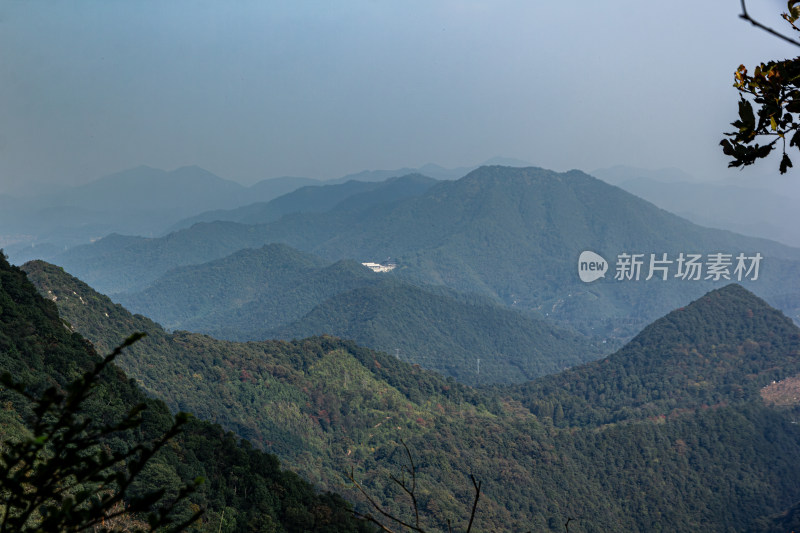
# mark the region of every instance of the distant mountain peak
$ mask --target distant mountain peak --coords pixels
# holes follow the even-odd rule
[[[480,166],[497,166],[520,167],[529,167],[533,166],[529,162],[519,159],[500,156],[495,156],[483,162]]]
[[[562,173],[534,166],[520,167],[494,164],[481,166],[472,171],[459,180],[466,182],[472,181],[485,183],[487,185],[495,186],[499,183],[531,183],[543,180],[563,181],[565,178],[585,180],[589,182],[596,182],[600,181],[579,170],[572,170]]]
[[[185,165],[178,167],[177,167],[173,170],[170,172],[192,171],[198,171],[210,173],[210,172],[196,164],[191,164],[193,165]]]
[[[216,175],[208,170],[196,165],[189,165],[185,166],[179,167],[167,173],[175,177],[196,180],[200,178],[230,182],[232,180],[227,180]]]

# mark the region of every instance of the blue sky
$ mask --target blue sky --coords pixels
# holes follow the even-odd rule
[[[753,172],[728,171],[717,142],[735,116],[737,96],[730,84],[737,65],[797,55],[797,50],[739,20],[740,2],[733,0],[676,1],[658,4],[628,0],[555,2],[442,0],[302,1],[4,0],[0,10],[0,193],[26,182],[73,184],[142,164],[167,169],[194,163],[226,178],[244,182],[285,175],[331,178],[366,169],[386,169],[435,163],[450,167],[474,165],[494,156],[515,157],[555,171],[577,168],[587,171],[619,164],[648,168],[678,167],[702,178],[741,180],[748,177],[777,180],[777,160],[761,165]],[[786,26],[778,15],[786,3],[766,0],[749,2],[751,13],[778,29]]]

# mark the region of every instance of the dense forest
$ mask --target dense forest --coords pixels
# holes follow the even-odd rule
[[[128,498],[134,498],[156,489],[166,489],[166,500],[176,497],[179,488],[188,481],[201,476],[206,481],[175,510],[179,521],[201,509],[205,511],[195,527],[205,531],[323,531],[331,533],[342,531],[372,531],[366,523],[354,519],[347,503],[336,494],[322,493],[295,474],[281,468],[277,458],[256,449],[248,442],[214,424],[192,417],[179,434],[150,461],[128,490]],[[40,297],[23,272],[0,257],[0,371],[10,373],[15,380],[26,382],[31,394],[40,394],[49,386],[64,388],[101,360],[92,346],[80,335],[66,329],[53,302]],[[164,402],[149,397],[116,366],[104,369],[99,383],[83,406],[80,416],[97,426],[123,419],[134,405],[146,403],[141,426],[109,436],[105,445],[112,449],[126,449],[157,438],[173,425],[173,418]],[[28,400],[4,387],[0,392],[3,405],[0,438],[3,442],[16,442],[29,436],[27,428],[34,418]],[[142,524],[140,517],[131,516],[128,525]]]
[[[503,306],[485,296],[461,294],[443,287],[417,286],[390,274],[376,273],[350,259],[328,264],[318,257],[295,250],[285,245],[273,244],[256,249],[245,249],[225,258],[204,264],[175,268],[146,290],[138,293],[117,295],[116,300],[135,312],[141,312],[168,328],[206,333],[220,339],[244,341],[274,338],[289,339],[329,334],[355,340],[361,345],[402,355],[405,361],[419,364],[468,384],[521,382],[599,357],[607,346],[547,321],[538,313],[526,313]],[[29,271],[43,269],[44,265],[34,262],[24,267]],[[477,367],[479,358],[484,371]]]
[[[401,443],[407,443],[417,466],[419,510],[442,529],[448,518],[462,528],[473,496],[470,474],[484,483],[475,523],[480,530],[561,530],[569,517],[573,531],[645,530],[682,531],[713,530],[760,531],[796,516],[793,507],[800,499],[800,439],[795,405],[771,406],[761,398],[762,388],[800,374],[800,333],[790,320],[736,284],[715,291],[653,323],[625,347],[603,360],[514,387],[470,388],[385,354],[328,336],[294,341],[231,343],[188,332],[167,333],[143,316],[134,316],[56,268],[40,265],[29,269],[42,294],[56,302],[70,326],[106,349],[131,330],[146,330],[150,335],[118,363],[150,393],[163,399],[174,410],[190,410],[251,441],[254,447],[272,452],[319,487],[342,493],[360,507],[366,504],[346,477],[352,467],[354,476],[389,509],[404,515],[410,509],[390,477],[408,464]]]

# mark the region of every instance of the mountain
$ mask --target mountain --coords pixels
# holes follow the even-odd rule
[[[197,166],[181,167],[172,171],[166,171],[145,166],[135,168],[110,175],[80,186],[74,187],[60,193],[57,198],[51,199],[54,204],[87,208],[102,206],[106,209],[130,209],[136,205],[138,209],[158,211],[165,209],[173,209],[183,212],[215,206],[220,207],[240,202],[245,188],[235,182],[223,179]]]
[[[128,491],[131,498],[163,488],[169,499],[188,480],[202,475],[207,481],[177,509],[182,520],[201,507],[207,510],[196,526],[201,531],[219,531],[224,524],[228,531],[251,531],[254,526],[270,525],[273,531],[365,532],[374,530],[363,522],[354,519],[348,504],[337,495],[319,493],[314,487],[291,472],[280,469],[277,458],[254,449],[218,426],[193,418],[168,445],[148,462]],[[27,280],[24,273],[0,257],[0,372],[9,372],[15,380],[27,382],[31,393],[38,396],[46,387],[64,388],[101,360],[92,347],[79,335],[65,328],[54,303],[41,297]],[[148,398],[136,384],[113,364],[104,370],[87,400],[83,402],[81,416],[94,425],[101,427],[120,419],[139,403],[146,403],[141,425],[133,430],[113,434],[102,444],[110,450],[119,451],[149,442],[166,431],[172,424],[172,417],[163,402]],[[4,407],[1,415],[0,438],[3,442],[23,436],[32,420],[32,414],[28,400],[5,389],[0,389],[0,394]],[[138,517],[124,516],[121,520],[132,521]],[[125,360],[130,354],[122,354],[117,361]]]
[[[222,342],[204,335],[179,332],[169,334],[147,318],[131,314],[58,268],[39,261],[25,265],[32,279],[36,280],[41,293],[58,304],[73,331],[85,331],[101,349],[114,344],[122,331],[146,331],[147,337],[129,349],[132,356],[119,362],[150,394],[163,398],[172,409],[189,409],[252,441],[255,446],[278,453],[282,461],[308,474],[319,486],[347,488],[343,474],[347,465],[355,465],[357,474],[368,473],[371,479],[381,480],[383,472],[374,461],[369,465],[352,463],[368,454],[368,429],[390,447],[396,446],[397,426],[425,428],[425,433],[433,434],[433,416],[439,416],[436,398],[450,398],[448,405],[478,396],[460,385],[387,356],[327,337],[287,343],[274,341],[239,343]],[[453,512],[458,508],[451,495],[442,503]],[[477,410],[482,419],[489,415],[482,406]],[[474,414],[477,408],[465,407]],[[380,424],[388,418],[392,423]]]
[[[258,198],[263,201],[267,201],[284,195],[305,186],[317,185],[322,183],[319,179],[300,177],[292,177],[286,176],[282,177],[270,178],[259,181],[247,188],[253,198]]]
[[[372,187],[346,196],[332,206],[329,210],[334,211],[360,211],[375,208],[381,206],[385,208],[408,198],[419,196],[438,182],[433,179],[421,174],[413,174],[387,180],[378,187]],[[258,223],[258,219],[244,221],[251,223]],[[286,212],[300,212],[296,210]]]
[[[286,217],[262,228],[264,235],[333,260],[344,257],[362,258],[391,256],[398,262],[398,273],[409,279],[430,283],[441,283],[461,291],[481,292],[523,309],[536,309],[572,323],[584,320],[587,327],[612,327],[614,321],[634,316],[645,322],[714,286],[711,282],[687,282],[673,278],[666,282],[630,283],[606,278],[590,285],[582,283],[575,274],[577,257],[582,250],[594,250],[612,262],[620,253],[669,254],[673,262],[680,252],[697,252],[760,253],[771,260],[775,267],[750,286],[771,299],[791,294],[795,303],[783,308],[796,314],[798,295],[796,283],[798,251],[778,244],[699,227],[579,172],[559,174],[539,169],[482,168],[455,182],[442,182],[420,197],[408,199],[389,211],[364,218],[332,214],[315,218]]]
[[[562,174],[535,168],[483,167],[458,180],[439,182],[421,195],[359,211],[331,211],[323,213],[292,213],[264,225],[238,225],[228,222],[200,224],[162,238],[124,244],[102,242],[69,250],[53,261],[107,293],[141,290],[172,267],[203,262],[226,256],[244,247],[257,247],[270,242],[281,242],[331,261],[350,258],[363,263],[390,257],[398,263],[397,274],[415,284],[445,285],[458,291],[480,293],[514,308],[538,312],[581,329],[583,333],[626,338],[663,313],[731,279],[705,280],[676,279],[678,254],[700,254],[703,267],[714,253],[764,258],[758,281],[745,277],[740,281],[794,317],[800,315],[800,251],[777,243],[697,226],[626,192],[575,170]],[[576,272],[580,253],[587,250],[598,253],[610,264],[607,276],[590,284],[581,282]],[[641,254],[644,265],[639,279],[613,279],[616,260],[624,254]],[[672,269],[665,282],[658,276],[646,282],[651,253],[653,260],[667,254]],[[736,281],[732,264],[727,275]]]
[[[776,240],[792,246],[800,246],[800,238],[795,230],[798,222],[796,213],[797,193],[789,190],[791,184],[782,181],[780,189],[772,189],[776,184],[764,179],[756,185],[731,180],[719,181],[703,181],[677,168],[654,170],[620,166],[595,170],[591,174],[693,222],[704,226],[730,230],[748,235]]]
[[[499,305],[484,298],[470,297],[436,287],[418,288],[391,275],[376,273],[354,261],[344,260],[329,264],[317,257],[294,250],[285,245],[272,244],[258,249],[246,249],[212,262],[173,269],[142,292],[117,294],[116,300],[132,311],[144,314],[171,329],[182,329],[204,333],[228,340],[247,341],[274,338],[292,339],[327,334],[356,340],[361,345],[394,353],[401,350],[403,359],[467,383],[520,382],[600,357],[600,349],[581,336],[545,321]]]
[[[498,156],[489,159],[479,165],[448,168],[430,162],[418,168],[410,168],[406,167],[393,170],[367,170],[351,174],[330,181],[327,183],[341,183],[353,180],[358,181],[384,181],[390,178],[411,174],[421,174],[439,180],[453,180],[462,177],[480,166],[497,165],[520,167],[528,167],[530,163],[517,159]]]
[[[240,340],[256,340],[249,332],[266,330],[301,317],[320,302],[333,295],[365,284],[377,282],[378,275],[358,263],[350,261],[332,265],[315,256],[297,251],[283,244],[272,244],[256,249],[244,249],[224,258],[207,263],[172,269],[144,291],[117,295],[118,301],[135,312],[142,312],[171,329],[197,330]]]
[[[230,221],[248,224],[258,224],[270,222],[290,213],[323,212],[335,209],[362,209],[371,206],[393,202],[422,194],[437,181],[418,174],[411,174],[405,176],[389,178],[384,181],[358,181],[352,180],[342,183],[305,186],[276,198],[272,201],[249,204],[235,209],[207,211],[180,221],[171,227],[173,231],[189,227],[198,222]]]
[[[348,174],[339,178],[336,178],[328,181],[328,184],[345,183],[350,181],[367,182],[381,182],[396,177],[417,173],[416,169],[405,167],[399,169],[389,170],[366,170],[354,173]]]
[[[267,201],[304,186],[320,182],[309,178],[284,177],[263,180],[249,187],[221,178],[202,168],[195,166],[182,167],[169,171],[143,166],[112,174],[82,185],[68,188],[53,195],[44,194],[34,198],[44,205],[92,209],[155,212],[173,210],[172,217],[183,216],[211,209],[232,208],[256,200]]]
[[[701,405],[714,406],[739,398],[756,399],[767,384],[793,376],[800,371],[800,335],[792,321],[740,286],[732,284],[707,294],[688,306],[672,312],[647,327],[620,350],[599,362],[594,362],[521,386],[518,395],[536,413],[538,409],[537,397],[560,403],[563,411],[563,424],[578,425],[619,423],[628,419],[665,415]]]
[[[77,246],[59,254],[60,262],[68,269],[72,266],[83,265],[82,275],[110,294],[144,289],[159,276],[176,266],[200,263],[223,257],[238,250],[264,245],[257,227],[227,222],[199,223],[189,229],[181,230],[159,238],[148,238],[111,234],[90,245]],[[116,265],[120,270],[108,269],[110,265]]]
[[[435,293],[389,278],[379,283],[357,288],[331,297],[294,322],[266,331],[262,338],[271,337],[290,339],[326,334],[354,340],[361,345],[395,354],[403,359],[470,385],[526,381],[599,357],[601,350],[581,336],[540,319],[529,317],[480,298],[467,298],[451,291],[439,290]]]
[[[261,198],[268,196],[267,200],[285,195],[289,196],[278,203],[263,201],[233,209],[218,209],[206,211],[178,222],[169,228],[168,232],[188,227],[197,222],[230,221],[248,223],[261,223],[273,220],[284,214],[292,212],[326,211],[332,208],[335,204],[351,195],[377,188],[381,190],[381,203],[421,193],[436,180],[451,180],[459,178],[478,167],[467,167],[447,168],[434,164],[427,164],[417,169],[405,167],[393,170],[367,170],[324,181],[308,178],[283,177],[263,180],[248,188],[254,197]],[[515,159],[495,157],[483,164],[502,164],[512,166],[527,166],[527,163]],[[392,189],[376,183],[393,182]],[[289,194],[301,188],[307,189],[296,195]],[[315,186],[325,187],[322,189],[314,189]],[[413,189],[405,189],[409,184]]]
[[[229,209],[257,201],[265,202],[295,189],[319,181],[303,178],[278,178],[262,181],[248,188],[217,176],[197,166],[183,167],[170,171],[141,166],[104,177],[84,185],[23,197],[0,197],[0,224],[4,229],[4,236],[0,237],[0,246],[4,246],[14,262],[20,264],[28,259],[49,257],[66,248],[91,242],[112,233],[152,236],[162,234],[163,229],[186,217],[212,209]]]
[[[387,478],[407,465],[400,440],[408,446],[414,460],[420,512],[443,529],[448,515],[456,528],[465,526],[472,495],[471,474],[484,484],[474,526],[481,530],[562,531],[569,517],[573,528],[589,531],[756,531],[764,523],[774,524],[800,500],[800,427],[794,423],[798,401],[787,407],[773,406],[760,398],[764,387],[800,377],[800,332],[790,320],[741,287],[726,285],[652,323],[630,344],[604,360],[523,385],[471,389],[383,354],[328,337],[285,342],[228,343],[185,331],[168,334],[142,316],[133,316],[76,280],[59,288],[68,278],[61,270],[34,262],[30,276],[51,282],[39,290],[55,301],[75,330],[88,330],[95,343],[110,343],[134,327],[151,332],[134,356],[120,360],[132,377],[176,408],[194,408],[252,440],[257,447],[278,451],[282,460],[324,486],[348,487],[341,472],[350,470],[384,506],[405,516],[405,496]],[[586,415],[572,407],[587,405]]]
[[[366,170],[350,174],[328,181],[329,184],[343,183],[350,181],[358,181],[363,182],[380,181],[411,174],[419,174],[431,177],[438,180],[450,180],[459,178],[475,168],[476,167],[465,167],[447,168],[434,164],[427,164],[417,168],[413,168],[405,167],[393,170]]]

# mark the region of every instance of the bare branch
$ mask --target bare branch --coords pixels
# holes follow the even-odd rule
[[[416,488],[416,468],[414,463],[413,458],[407,445],[403,439],[401,439],[401,443],[405,450],[409,461],[410,467],[410,473],[412,477],[412,484],[411,491],[408,493],[411,497],[415,514],[415,522],[417,527],[419,527],[419,514],[418,505],[415,494]]]
[[[568,517],[566,522],[564,524],[565,529],[566,533],[569,533],[569,528],[570,522],[575,520],[579,520],[583,517],[572,518],[574,517]]]
[[[770,27],[766,26],[752,18],[748,13],[745,4],[745,0],[741,0],[742,13],[739,17],[749,22],[753,25],[775,36],[796,46],[800,47],[800,42],[778,32]]]
[[[410,530],[420,533],[425,533],[424,530],[407,523],[384,510],[366,491],[361,484],[356,481],[354,477],[353,469],[351,467],[351,473],[347,476],[357,489],[367,500],[374,509],[387,518]],[[384,525],[379,522],[370,515],[357,514],[381,527],[385,531],[392,533],[394,533]]]
[[[470,474],[470,478],[472,482],[475,489],[475,497],[474,499],[467,531],[467,533],[470,533],[472,526],[481,490],[482,482],[476,480],[472,474]]]
[[[410,497],[415,514],[414,525],[405,522],[382,507],[377,503],[355,479],[352,466],[347,477],[375,510],[383,516],[409,530],[421,533],[425,533],[420,524],[419,507],[416,495],[416,467],[407,444],[401,439],[401,443],[405,451],[410,466],[405,467],[400,478],[390,474],[390,479],[396,484]],[[474,520],[481,492],[482,482],[476,480],[474,476],[470,475],[475,492],[469,522],[465,533],[470,533]],[[379,526],[383,532],[395,533],[370,515],[356,512],[357,515]],[[446,519],[448,533],[452,533],[452,524],[450,518]],[[406,480],[405,474],[406,470],[410,476],[410,482]]]

